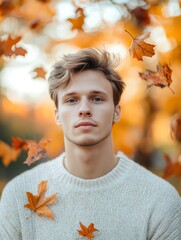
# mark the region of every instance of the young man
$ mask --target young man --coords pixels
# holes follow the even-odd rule
[[[49,78],[49,92],[56,105],[55,115],[57,124],[61,124],[64,134],[65,152],[55,159],[46,163],[41,164],[33,169],[22,174],[8,183],[3,192],[0,207],[0,239],[5,240],[33,240],[43,240],[47,239],[58,240],[95,239],[100,240],[181,240],[181,203],[179,195],[171,185],[126,157],[121,151],[116,156],[113,151],[112,134],[112,125],[119,120],[120,116],[119,100],[124,88],[124,84],[119,76],[113,69],[113,62],[108,52],[92,49],[85,49],[73,54],[66,55],[55,64]],[[56,193],[58,201],[49,206],[54,216],[54,221],[39,216],[23,206],[27,203],[26,191],[37,194],[37,185],[44,180],[48,181],[46,197]]]

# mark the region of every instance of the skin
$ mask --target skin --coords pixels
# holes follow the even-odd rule
[[[58,88],[58,109],[55,110],[55,116],[57,124],[62,125],[62,129],[64,133],[64,139],[66,156],[64,160],[64,164],[67,170],[72,174],[78,177],[89,179],[97,178],[104,175],[112,170],[117,164],[118,160],[114,154],[112,136],[112,127],[113,123],[119,121],[120,117],[120,105],[114,106],[113,97],[113,92],[111,84],[101,72],[90,70],[87,70],[80,72],[73,75],[69,84],[64,88]]]

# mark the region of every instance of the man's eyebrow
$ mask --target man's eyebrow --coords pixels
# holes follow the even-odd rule
[[[69,92],[71,93],[66,93],[62,96],[63,98],[69,96],[76,95],[78,93],[74,92]]]
[[[91,94],[100,94],[107,95],[107,92],[94,90],[89,93]]]
[[[107,92],[95,90],[93,90],[89,92],[90,96],[92,94],[98,94],[107,95]],[[80,93],[76,92],[68,92],[70,93],[66,93],[62,96],[63,98],[68,97],[73,95],[77,95]]]

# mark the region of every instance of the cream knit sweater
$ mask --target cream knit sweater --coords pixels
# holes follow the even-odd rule
[[[63,166],[63,159],[64,153],[54,160],[39,165],[33,169],[26,172],[17,177],[8,183],[3,192],[0,204],[0,240],[72,240],[83,239],[87,240],[92,238],[80,236],[77,231],[80,227],[81,221],[87,228],[90,223],[94,223],[94,227],[100,231],[93,232],[94,240],[181,240],[181,201],[179,196],[175,189],[168,183],[126,157],[123,153],[118,152],[119,161],[116,167],[109,173],[99,178],[87,180],[76,177],[70,174]],[[38,183],[43,180],[48,180],[48,190],[45,196],[57,193],[58,201],[49,206],[55,218],[55,222],[45,217],[40,217],[34,212],[23,206],[28,203],[26,193],[27,191],[37,194]]]

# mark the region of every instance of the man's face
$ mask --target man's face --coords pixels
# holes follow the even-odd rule
[[[102,73],[91,70],[85,70],[85,71],[77,73],[73,75],[69,84],[64,88],[59,88],[58,93],[58,109],[55,114],[57,123],[62,125],[63,133],[64,131],[65,140],[79,146],[92,146],[97,144],[111,137],[112,127],[112,123],[119,120],[120,108],[119,106],[114,107],[113,98],[113,92],[111,84],[105,77]]]

